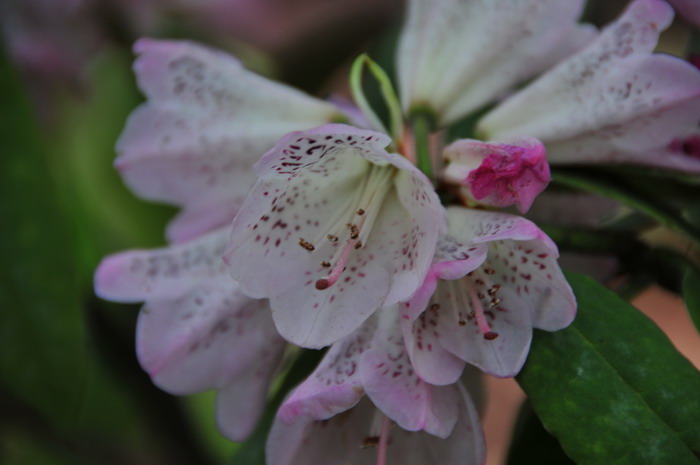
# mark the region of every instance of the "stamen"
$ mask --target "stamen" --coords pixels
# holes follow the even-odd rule
[[[486,319],[481,301],[478,297],[474,284],[471,279],[465,279],[464,281],[474,315],[476,318],[478,327],[483,334],[484,340],[493,340],[498,337],[498,333],[492,331]],[[481,281],[477,279],[476,282]]]
[[[376,447],[379,443],[380,439],[379,436],[367,436],[363,441],[360,446],[362,449],[366,449]]]
[[[381,209],[381,203],[392,187],[391,178],[397,171],[392,167],[382,167],[373,165],[368,174],[363,180],[363,186],[357,190],[350,204],[345,203],[344,208],[351,207],[352,209],[336,213],[334,221],[345,217],[351,221],[344,224],[348,231],[347,238],[343,247],[336,251],[334,257],[329,261],[323,261],[322,266],[331,269],[328,275],[316,281],[315,286],[317,290],[324,290],[331,286],[335,283],[346,268],[352,250],[363,248],[366,243],[375,221]],[[340,241],[339,236],[340,232],[334,224],[326,224],[323,234],[331,243],[335,244]]]
[[[359,236],[359,228],[354,224],[350,224],[349,222],[346,226],[350,229],[350,238],[354,240],[358,238]]]
[[[345,269],[351,252],[354,248],[356,241],[351,239],[346,242],[345,246],[341,249],[340,254],[332,268],[330,272],[327,276],[316,281],[315,286],[317,290],[324,290],[335,283]]]
[[[315,246],[311,243],[302,238],[299,239],[299,244],[300,246],[308,251],[313,251],[315,250]]]

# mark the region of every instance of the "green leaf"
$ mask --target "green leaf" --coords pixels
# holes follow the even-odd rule
[[[76,244],[63,214],[56,189],[41,145],[39,132],[16,75],[4,56],[0,56],[0,99],[3,103],[3,110],[0,114],[0,137],[3,147],[0,163],[0,213],[3,223],[0,253],[3,263],[0,272],[0,376],[11,390],[57,420],[70,424],[80,407],[86,365],[82,356],[81,279],[74,266]]]
[[[691,318],[695,325],[696,329],[700,332],[700,272],[696,269],[692,267],[688,267],[683,282],[683,295],[685,299],[686,306]]]
[[[522,405],[513,433],[513,440],[508,454],[507,465],[575,465],[572,461],[566,456],[558,441],[546,431],[538,417],[533,412],[530,403],[526,400]]]
[[[697,465],[700,461],[700,373],[673,346],[666,336],[649,319],[611,292],[587,277],[571,274],[569,278],[579,304],[579,312],[575,321],[568,329],[555,332],[536,331],[528,360],[518,380],[530,399],[535,411],[548,431],[558,438],[568,456],[581,465],[639,464],[652,465],[680,464]]]
[[[673,177],[669,174],[640,168],[615,169],[585,168],[578,167],[569,169],[558,169],[553,172],[553,183],[585,191],[596,193],[616,200],[656,220],[671,229],[681,232],[700,245],[700,224],[694,222],[694,211],[695,201],[700,195],[700,187],[693,180],[680,177]]]

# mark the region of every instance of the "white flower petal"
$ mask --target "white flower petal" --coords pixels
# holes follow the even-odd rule
[[[584,4],[581,0],[560,1],[556,0],[479,0],[466,2],[457,0],[410,0],[408,8],[408,17],[399,43],[398,54],[398,73],[402,102],[407,113],[414,108],[426,107],[436,112],[440,125],[448,125],[482,106],[517,84],[552,65],[555,61],[581,46],[580,41],[589,41],[594,33],[589,26],[581,27],[575,24]]]
[[[682,60],[668,56],[652,54],[660,32],[670,25],[673,13],[668,4],[660,0],[635,0],[621,17],[605,29],[600,36],[579,53],[563,62],[489,113],[480,121],[479,128],[487,137],[503,138],[518,136],[535,136],[545,144],[550,163],[574,163],[617,162],[639,163],[700,172],[700,160],[673,151],[670,146],[674,140],[685,135],[697,126],[700,116],[700,71]]]
[[[202,207],[219,217],[213,205],[229,212],[237,207],[254,182],[252,165],[282,135],[293,130],[306,129],[326,123],[342,115],[337,108],[249,72],[235,59],[229,55],[187,42],[142,39],[133,47],[140,56],[134,66],[142,89],[149,99],[147,103],[133,113],[117,145],[119,157],[115,163],[132,189],[144,198],[182,205],[188,213]],[[186,226],[178,224],[171,228],[172,239],[183,240],[193,236],[179,229]],[[217,226],[231,221],[230,217],[208,219]]]
[[[264,156],[256,167],[261,177],[234,221],[233,230],[226,257],[234,275],[248,295],[270,298],[275,322],[282,335],[299,346],[318,347],[328,345],[351,333],[377,309],[409,297],[419,285],[430,263],[439,231],[443,228],[444,212],[431,186],[422,174],[400,156],[386,153],[383,148],[390,140],[384,135],[340,125],[329,125],[309,131],[289,134]],[[373,216],[362,245],[355,247],[344,238],[350,235],[347,225]],[[351,206],[366,192],[374,192],[367,205]],[[336,271],[335,281],[323,288],[317,283]],[[380,179],[373,188],[359,186],[373,183],[372,179]],[[328,233],[341,239],[334,241],[327,239]]]

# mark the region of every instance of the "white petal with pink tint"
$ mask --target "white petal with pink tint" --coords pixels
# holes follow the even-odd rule
[[[456,401],[453,392],[432,386],[419,379],[406,352],[400,326],[397,306],[382,309],[376,313],[357,330],[343,340],[332,345],[319,366],[290,396],[280,408],[278,415],[285,423],[291,424],[299,417],[308,417],[318,420],[324,420],[347,410],[355,405],[365,393],[379,409],[402,428],[413,431],[423,430],[438,437],[447,437],[452,430],[457,419],[453,405]],[[404,408],[410,403],[411,409]]]
[[[315,421],[307,417],[300,417],[294,424],[288,425],[278,419],[273,425],[267,443],[266,454],[269,465],[322,464],[327,465],[373,465],[377,463],[377,449],[368,445],[376,445],[378,439],[376,422],[382,418],[370,401],[365,399],[349,411],[325,421]],[[443,439],[422,431],[412,432],[393,426],[389,431],[386,464],[423,465],[429,464],[452,465],[472,464],[481,465],[485,464],[485,444],[476,409],[463,386],[457,384],[442,388],[434,388],[441,392],[451,390],[451,408],[457,417],[456,423],[449,436]]]
[[[604,162],[637,163],[700,172],[700,160],[674,152],[670,147],[673,140],[688,133],[700,120],[700,71],[682,60],[668,56],[652,54],[660,32],[670,24],[674,12],[665,1],[658,0],[635,0],[617,21],[606,28],[597,39],[579,53],[563,62],[489,113],[480,121],[479,128],[489,139],[519,136],[534,136],[544,142],[550,163],[585,163]]]
[[[263,408],[270,379],[279,362],[285,343],[276,332],[270,314],[269,306],[265,300],[253,300],[240,293],[235,282],[225,275],[198,285],[180,298],[147,302],[140,315],[137,331],[137,353],[141,364],[160,388],[175,394],[189,394],[218,388],[218,406],[223,433],[233,440],[242,440],[252,431]],[[244,392],[251,395],[240,396]]]
[[[222,258],[228,235],[228,228],[221,228],[189,242],[160,249],[127,251],[106,257],[100,264],[95,274],[95,293],[103,299],[122,302],[137,302],[152,299],[173,299],[183,295],[203,281],[228,275]],[[237,285],[230,279],[232,287]]]
[[[557,263],[558,252],[555,245],[533,224],[527,220],[512,215],[451,207],[448,211],[449,230],[464,246],[487,247],[488,255],[471,270],[467,267],[451,267],[462,272],[461,276],[452,272],[440,275],[434,292],[428,300],[419,292],[409,306],[402,306],[402,327],[416,371],[428,382],[443,384],[450,381],[449,370],[436,370],[436,366],[455,366],[452,355],[497,376],[514,376],[521,368],[528,351],[533,327],[553,331],[567,326],[574,319],[576,308],[574,296]],[[445,256],[435,263],[432,268],[439,271],[442,264],[460,260],[458,256]],[[468,256],[466,262],[475,265]]]
[[[408,15],[398,47],[398,75],[402,100],[406,113],[415,108],[425,107],[435,112],[441,125],[447,125],[481,107],[522,81],[545,69],[592,38],[595,31],[588,26],[578,26],[576,22],[584,3],[579,0],[564,1],[552,0],[479,0],[475,1],[441,0],[435,1],[411,0],[408,5]]]
[[[133,113],[117,145],[119,156],[116,163],[130,187],[142,197],[184,206],[185,214],[169,230],[171,238],[178,241],[189,239],[206,230],[227,223],[241,204],[254,181],[253,164],[282,135],[293,130],[306,129],[326,123],[342,115],[335,107],[249,72],[235,59],[229,55],[187,42],[142,39],[133,47],[139,55],[134,67],[141,87],[149,101]]]
[[[294,343],[307,347],[321,347],[332,343],[351,333],[377,309],[408,298],[420,285],[430,264],[439,232],[444,228],[444,211],[429,181],[404,158],[383,150],[389,142],[388,136],[343,125],[328,125],[309,131],[292,133],[284,137],[256,166],[260,178],[236,218],[226,256],[234,277],[250,296],[270,298],[276,325],[283,336]]]

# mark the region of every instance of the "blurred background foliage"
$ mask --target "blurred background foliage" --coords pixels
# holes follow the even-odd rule
[[[198,40],[235,52],[253,69],[319,95],[345,91],[343,83],[350,59],[372,43],[371,56],[392,74],[393,50],[401,14],[400,0],[329,2],[337,5],[316,15],[305,13],[320,6],[320,0],[290,0],[272,16],[254,12],[253,2],[229,2],[252,10],[252,20],[229,24],[213,21],[211,12],[184,1],[137,2],[6,0],[0,7],[3,42],[0,58],[0,137],[2,152],[0,159],[0,348],[0,463],[11,465],[118,464],[260,464],[266,431],[282,395],[313,367],[320,354],[305,353],[279,382],[262,425],[247,444],[240,446],[223,439],[215,429],[213,393],[178,399],[155,388],[138,364],[134,352],[134,331],[138,305],[114,305],[97,299],[92,292],[92,273],[103,256],[123,249],[162,246],[164,225],[176,210],[142,201],[130,194],[112,166],[115,142],[128,115],[142,100],[132,75],[130,45],[140,34]],[[532,212],[564,252],[606,259],[604,268],[597,262],[584,263],[583,268],[616,287],[618,293],[627,299],[654,282],[685,295],[696,325],[700,324],[700,273],[697,268],[700,239],[699,180],[632,168],[555,170],[551,194],[573,201],[584,193],[598,195],[591,208],[616,212],[609,220],[585,224],[554,222],[552,212]],[[561,433],[561,392],[543,387],[593,389],[540,378],[553,364],[578,363],[568,358],[547,359],[551,350],[569,344],[571,357],[595,351],[601,364],[616,362],[603,341],[584,343],[581,337],[598,334],[595,319],[629,318],[619,323],[628,329],[641,326],[634,311],[612,294],[589,302],[581,296],[607,293],[590,280],[573,276],[583,314],[621,308],[625,315],[589,316],[563,332],[537,336],[533,354],[519,381],[533,401],[522,408],[508,464],[562,463],[583,453],[566,434],[552,438],[545,428]],[[666,346],[657,363],[684,374],[684,393],[697,384],[697,372],[666,344],[655,328],[648,328],[651,352]],[[683,55],[700,51],[699,35],[681,21],[667,34],[661,48]],[[585,17],[599,26],[615,18],[625,1],[590,1]],[[611,397],[629,388],[631,398],[648,379],[609,388]],[[451,136],[471,135],[474,118],[460,122]],[[582,438],[598,426],[584,423],[567,434]],[[691,409],[669,421],[697,421],[699,412]],[[637,334],[629,332],[619,342],[635,348]],[[698,445],[698,437],[692,431],[678,441]],[[226,0],[210,0],[205,4],[222,5]],[[288,36],[271,38],[280,29]],[[662,428],[653,417],[651,426]]]

